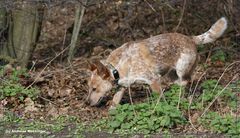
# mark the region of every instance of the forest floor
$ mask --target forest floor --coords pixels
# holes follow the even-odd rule
[[[87,9],[83,22],[83,27],[80,33],[80,41],[76,56],[70,66],[63,61],[66,57],[66,49],[71,37],[71,27],[74,20],[74,11],[71,5],[64,8],[60,6],[50,9],[48,14],[50,18],[44,20],[40,39],[32,58],[32,65],[27,70],[9,65],[0,68],[0,92],[5,94],[0,95],[0,137],[27,136],[27,135],[36,136],[68,137],[80,135],[84,137],[127,137],[104,132],[109,132],[105,125],[110,125],[117,134],[127,134],[129,137],[141,132],[148,134],[156,134],[155,137],[167,130],[174,136],[182,135],[183,138],[186,135],[196,137],[224,137],[224,134],[240,134],[240,123],[238,118],[240,114],[239,106],[240,96],[240,57],[239,36],[232,31],[225,35],[213,44],[198,47],[200,59],[192,77],[192,81],[185,89],[185,95],[181,97],[170,94],[180,91],[174,86],[170,86],[165,90],[164,94],[169,103],[174,100],[171,110],[166,113],[180,112],[181,116],[173,115],[179,117],[177,120],[172,119],[165,121],[170,123],[154,130],[150,127],[142,129],[143,124],[134,124],[131,128],[135,133],[125,133],[126,129],[122,128],[126,122],[120,122],[122,126],[116,125],[115,114],[109,113],[109,107],[108,103],[111,99],[114,93],[109,91],[104,102],[98,107],[90,107],[84,103],[88,93],[87,80],[89,76],[86,60],[99,59],[105,59],[109,54],[113,50],[125,42],[146,38],[150,36],[165,32],[178,32],[186,34],[195,34],[204,32],[204,28],[210,27],[215,19],[215,12],[216,2],[202,3],[189,2],[184,15],[181,25],[176,29],[178,25],[183,6],[181,2],[172,5],[159,3],[153,1],[153,4],[140,1],[126,4],[113,2],[110,4],[103,3],[102,5]],[[141,107],[151,99],[149,87],[138,85],[130,88],[131,97],[126,93],[119,108],[121,110],[126,107],[123,112],[116,112],[120,114],[125,112],[131,114],[131,107],[123,105],[131,105],[130,98],[131,98],[135,107],[140,109],[140,111],[133,111],[140,114],[141,110],[148,113],[154,109],[145,110]],[[205,111],[213,113],[214,118],[211,118],[211,114],[200,124],[199,119]],[[195,101],[195,109],[188,110],[188,106],[193,96]],[[178,108],[178,102],[183,103],[183,107]],[[220,1],[217,1],[218,7],[222,6]],[[160,127],[155,122],[152,127]],[[184,126],[177,121],[184,121]],[[145,120],[152,120],[146,116]],[[221,12],[223,8],[217,8]],[[135,137],[143,137],[143,135],[139,135]],[[125,116],[128,121],[132,120]],[[229,105],[235,101],[234,105]],[[161,100],[160,104],[165,104]],[[222,98],[222,93],[225,93]],[[139,131],[134,131],[139,128]]]
[[[108,117],[109,110],[109,105],[107,104],[111,99],[114,93],[110,92],[102,105],[98,107],[91,107],[85,104],[85,100],[88,93],[87,80],[89,76],[86,66],[86,58],[75,58],[71,66],[66,66],[59,64],[52,65],[36,70],[30,70],[25,76],[24,73],[19,73],[22,69],[15,69],[10,66],[6,66],[4,70],[4,75],[1,79],[18,79],[19,83],[26,88],[36,87],[39,92],[35,98],[29,98],[23,95],[23,99],[19,98],[19,95],[6,97],[2,100],[0,106],[5,107],[0,111],[2,118],[4,113],[8,117],[4,119],[10,122],[15,120],[18,125],[3,124],[7,126],[5,130],[19,127],[19,121],[15,116],[22,118],[28,119],[28,121],[23,121],[22,123],[25,128],[27,123],[28,129],[32,127],[42,128],[46,126],[40,122],[51,123],[55,124],[55,126],[50,127],[50,130],[56,131],[55,135],[64,134],[69,135],[72,129],[76,131],[76,127],[72,124],[79,122],[78,126],[82,129],[84,128],[84,124],[87,126],[104,118]],[[218,60],[212,61],[210,58],[209,61],[203,60],[199,63],[193,76],[194,79],[191,86],[189,85],[187,89],[187,93],[193,93],[193,89],[196,89],[195,93],[199,94],[203,93],[202,88],[198,85],[207,80],[219,80],[219,84],[224,87],[224,85],[228,87],[228,83],[235,84],[240,80],[239,76],[240,72],[240,56],[236,54],[231,56],[231,62]],[[144,86],[134,86],[131,90],[131,97],[134,104],[137,104],[148,100],[149,88]],[[184,132],[182,133],[197,133],[201,136],[211,131],[201,128],[198,124],[195,131],[192,127],[190,123],[183,128],[173,128],[170,130],[174,133]],[[231,111],[226,108],[220,109],[216,109],[220,107],[217,105],[211,107],[211,110],[216,110],[220,114],[224,114]],[[194,110],[190,115],[192,122],[196,122],[199,115],[203,110],[199,111],[198,115]],[[130,97],[127,93],[122,100],[122,104],[130,103]],[[240,96],[236,90],[234,94],[240,101]],[[87,136],[95,136],[91,133],[83,133]],[[239,109],[234,114],[239,117]],[[102,133],[103,137],[108,136],[108,133]],[[35,120],[39,120],[40,123],[36,123]],[[221,55],[219,58],[227,55]],[[80,130],[83,131],[88,132],[88,130]],[[200,135],[201,132],[205,132]]]

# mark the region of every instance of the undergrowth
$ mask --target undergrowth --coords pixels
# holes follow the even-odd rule
[[[233,92],[231,87],[225,88],[218,84],[216,80],[207,80],[200,84],[201,92],[202,93],[193,95],[186,92],[184,88],[176,85],[173,85],[168,91],[164,92],[164,97],[158,102],[159,94],[153,93],[151,98],[145,102],[137,104],[131,105],[127,104],[119,105],[113,110],[109,110],[109,117],[98,122],[94,126],[99,130],[106,130],[110,132],[121,133],[135,133],[150,134],[163,132],[170,131],[185,125],[190,125],[188,120],[188,116],[187,114],[188,110],[195,112],[203,113],[204,110],[207,110],[206,114],[197,118],[197,124],[215,133],[223,133],[227,134],[236,135],[240,134],[239,128],[240,124],[238,120],[229,114],[225,113],[220,114],[221,109],[225,108],[229,108],[230,111],[234,111],[237,107],[237,98]],[[213,102],[212,106],[208,110],[207,106],[212,102]],[[189,103],[191,97],[194,97],[190,105],[190,101]]]
[[[228,113],[224,115],[220,115],[219,113],[215,112],[208,112],[203,118],[199,118],[198,122],[206,128],[214,132],[219,133],[223,133],[231,135],[240,135],[240,120],[236,117],[235,117]]]
[[[0,121],[0,133],[4,134],[9,137],[26,137],[32,134],[36,136],[47,137],[63,137],[61,136],[68,137],[72,136],[79,137],[83,137],[82,133],[86,127],[84,125],[77,117],[71,116],[59,116],[55,118],[52,118],[47,121],[35,120],[29,120],[23,119],[10,112],[9,112],[5,114],[5,115]]]
[[[85,126],[81,123],[77,123],[76,117],[60,117],[51,121],[54,123],[49,123],[38,121],[31,121],[26,123],[26,120],[24,120],[11,114],[12,113],[7,114],[0,120],[0,124],[17,123],[19,130],[46,130],[46,132],[61,132],[65,130],[70,130],[67,132],[74,134],[80,134],[84,130],[90,130],[107,131],[112,133],[125,134],[134,134],[139,133],[144,134],[165,133],[169,133],[177,128],[182,129],[187,126],[190,126],[188,115],[189,111],[192,113],[198,113],[199,115],[195,121],[195,126],[202,127],[210,132],[233,135],[240,135],[240,122],[237,118],[236,110],[237,108],[237,98],[236,93],[239,92],[240,81],[232,84],[225,88],[219,84],[217,80],[207,80],[198,85],[198,92],[195,93],[177,85],[173,85],[170,89],[164,92],[164,96],[159,100],[159,94],[153,93],[145,102],[132,105],[128,104],[118,105],[115,110],[109,110],[109,117],[99,121],[92,126]],[[27,96],[34,100],[37,96],[38,90],[35,88],[26,89],[21,83],[21,78],[25,78],[28,77],[26,70],[12,69],[10,73],[5,72],[4,68],[0,68],[0,77],[3,81],[0,82],[0,100],[11,97],[15,97],[23,101]],[[8,128],[0,127],[0,130],[5,130]]]
[[[21,79],[23,79],[29,77],[29,76],[26,69],[19,69],[11,68],[10,72],[9,70],[8,72],[4,67],[0,67],[0,80],[1,78],[0,85],[0,100],[7,98],[14,97],[22,101],[27,97],[31,98],[33,100],[36,98],[39,91],[37,88],[32,87],[28,89],[20,83]]]

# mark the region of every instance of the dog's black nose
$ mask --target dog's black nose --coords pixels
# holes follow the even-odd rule
[[[85,100],[85,102],[83,102],[87,105],[90,105],[90,101],[89,100]]]

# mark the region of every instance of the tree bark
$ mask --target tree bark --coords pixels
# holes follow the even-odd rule
[[[27,66],[30,57],[36,42],[38,34],[39,26],[38,6],[36,3],[32,4],[26,2],[22,2],[22,3],[17,5],[17,9],[12,11],[11,20],[9,23],[8,38],[8,44],[4,49],[4,54],[11,57],[16,59],[20,66],[25,67]]]
[[[85,7],[81,4],[80,6],[80,4],[76,6],[76,11],[74,25],[73,32],[71,40],[70,47],[68,54],[68,62],[70,63],[73,58],[74,54],[74,51],[76,46],[77,40],[81,25],[83,16],[84,15]],[[86,0],[82,3],[85,4],[87,3],[87,0]]]
[[[6,45],[7,44],[4,37],[5,37],[4,34],[6,33],[7,29],[7,12],[5,7],[3,6],[0,9],[0,40],[1,38],[0,43],[1,41],[0,48],[0,66],[3,65],[4,65],[11,62],[10,60],[12,59],[9,57],[4,56],[4,48]],[[4,1],[0,1],[0,5],[3,5],[4,5]]]
[[[2,32],[6,27],[6,13],[7,13],[5,8],[3,7],[1,7],[0,10],[0,28],[1,34]],[[0,1],[0,5],[3,5],[3,1]]]

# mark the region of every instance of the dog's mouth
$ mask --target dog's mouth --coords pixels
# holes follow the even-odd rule
[[[90,106],[99,106],[104,97],[100,97],[98,101],[95,103],[91,103]]]

